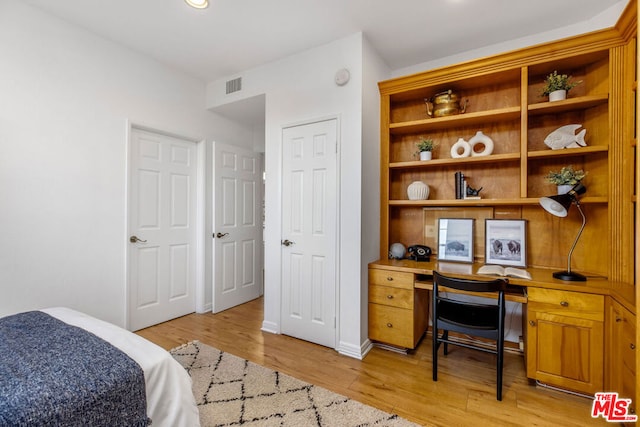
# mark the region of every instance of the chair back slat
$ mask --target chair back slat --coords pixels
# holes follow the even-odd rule
[[[434,282],[442,286],[456,289],[464,291],[477,292],[495,292],[504,291],[508,283],[508,280],[502,278],[498,278],[490,281],[484,280],[477,280],[463,279],[443,276],[434,270],[433,274]]]

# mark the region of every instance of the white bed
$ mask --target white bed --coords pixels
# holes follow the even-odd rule
[[[167,351],[143,338],[122,328],[67,308],[60,307],[40,310],[70,325],[77,326],[90,332],[113,345],[126,354],[138,364],[144,372],[147,403],[147,416],[152,419],[153,427],[188,427],[200,425],[198,411],[192,391],[190,378],[185,370]]]

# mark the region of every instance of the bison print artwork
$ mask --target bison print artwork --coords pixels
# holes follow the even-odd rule
[[[503,220],[487,219],[485,222],[485,231],[486,245],[485,262],[488,264],[496,264],[526,267],[526,236],[525,232],[526,224],[526,220]]]
[[[474,219],[452,219],[440,218],[438,225],[438,260],[473,262],[473,229]]]

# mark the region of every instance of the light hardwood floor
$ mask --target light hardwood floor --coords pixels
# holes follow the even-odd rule
[[[286,336],[267,333],[260,331],[263,315],[262,298],[217,314],[193,314],[142,330],[137,333],[164,348],[170,349],[190,341],[196,340],[351,398],[426,426],[568,426],[607,425],[602,419],[595,420],[590,417],[591,403],[589,399],[530,385],[525,375],[523,356],[509,353],[505,356],[503,399],[500,403],[495,398],[495,364],[493,355],[457,347],[450,347],[449,356],[440,356],[438,382],[433,382],[431,376],[431,344],[430,335],[423,339],[416,350],[407,355],[400,354],[374,347],[362,361],[340,355],[334,350]]]

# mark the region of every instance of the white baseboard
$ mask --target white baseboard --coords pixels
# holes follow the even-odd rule
[[[200,314],[210,312],[212,311],[212,303],[207,303],[209,304],[205,304],[203,307],[199,307],[196,309],[196,313]]]
[[[372,345],[371,341],[368,339],[359,347],[353,345],[341,342],[336,349],[340,354],[360,360],[362,360],[371,349]]]
[[[261,329],[262,331],[271,333],[276,334],[280,334],[279,330],[278,325],[277,323],[267,321],[263,321]]]

